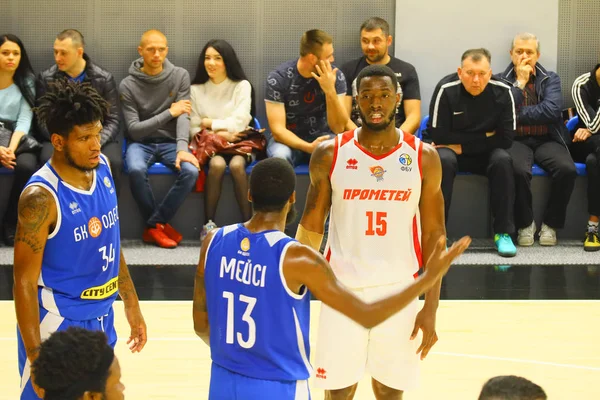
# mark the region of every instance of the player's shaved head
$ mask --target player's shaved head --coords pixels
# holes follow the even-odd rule
[[[168,44],[166,36],[159,30],[153,29],[152,29],[143,33],[141,37],[139,47],[144,47],[146,43],[150,38],[154,38],[157,37],[163,40],[164,40],[166,46]]]

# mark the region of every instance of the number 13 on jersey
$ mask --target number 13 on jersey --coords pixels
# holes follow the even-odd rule
[[[367,224],[367,228],[365,232],[365,236],[385,236],[387,233],[387,212],[382,212],[366,211]]]
[[[257,299],[252,297],[239,294],[239,302],[247,304],[245,310],[242,316],[242,320],[248,325],[248,339],[244,340],[242,333],[239,332],[239,327],[236,336],[238,344],[245,349],[253,348],[256,340],[256,325],[255,320],[250,316],[256,304]],[[234,344],[234,334],[236,322],[234,321],[235,311],[235,296],[232,292],[224,291],[222,295],[227,301],[227,315],[226,338],[226,344]]]

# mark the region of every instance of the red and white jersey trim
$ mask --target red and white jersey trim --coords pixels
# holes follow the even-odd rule
[[[325,255],[338,279],[348,287],[355,288],[384,285],[413,279],[422,265],[421,228],[419,212],[422,178],[422,142],[413,135],[398,130],[399,136],[398,144],[385,154],[377,155],[370,152],[358,142],[359,129],[337,135],[330,175],[332,190],[332,202],[328,240],[325,249]]]

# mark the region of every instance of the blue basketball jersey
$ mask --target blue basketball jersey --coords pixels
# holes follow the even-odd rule
[[[56,226],[49,235],[44,250],[41,272],[38,282],[39,305],[49,312],[73,320],[87,320],[107,315],[118,293],[118,276],[120,256],[120,233],[117,202],[113,179],[106,158],[101,154],[99,167],[93,171],[93,182],[91,188],[87,191],[73,187],[61,179],[49,162],[33,175],[27,184],[27,187],[35,185],[45,188],[54,198],[58,213]]]
[[[305,288],[301,294],[295,294],[288,288],[283,275],[283,262],[287,249],[295,240],[279,231],[267,231],[253,234],[240,224],[221,227],[210,241],[205,259],[205,279],[207,306],[210,328],[210,342],[212,361],[222,367],[242,375],[263,380],[292,381],[308,379],[312,372],[309,359],[310,296]]]

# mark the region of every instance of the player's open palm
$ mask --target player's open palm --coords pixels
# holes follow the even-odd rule
[[[459,240],[453,243],[453,244],[447,251],[445,247],[445,242],[443,238],[438,239],[433,252],[430,256],[425,265],[425,269],[429,275],[431,275],[437,279],[441,279],[448,271],[453,261],[461,255],[469,246],[471,242],[471,237],[465,236]]]
[[[146,324],[139,307],[126,307],[125,312],[127,319],[131,329],[131,333],[127,343],[132,353],[139,352],[143,349],[147,341],[147,329]]]

